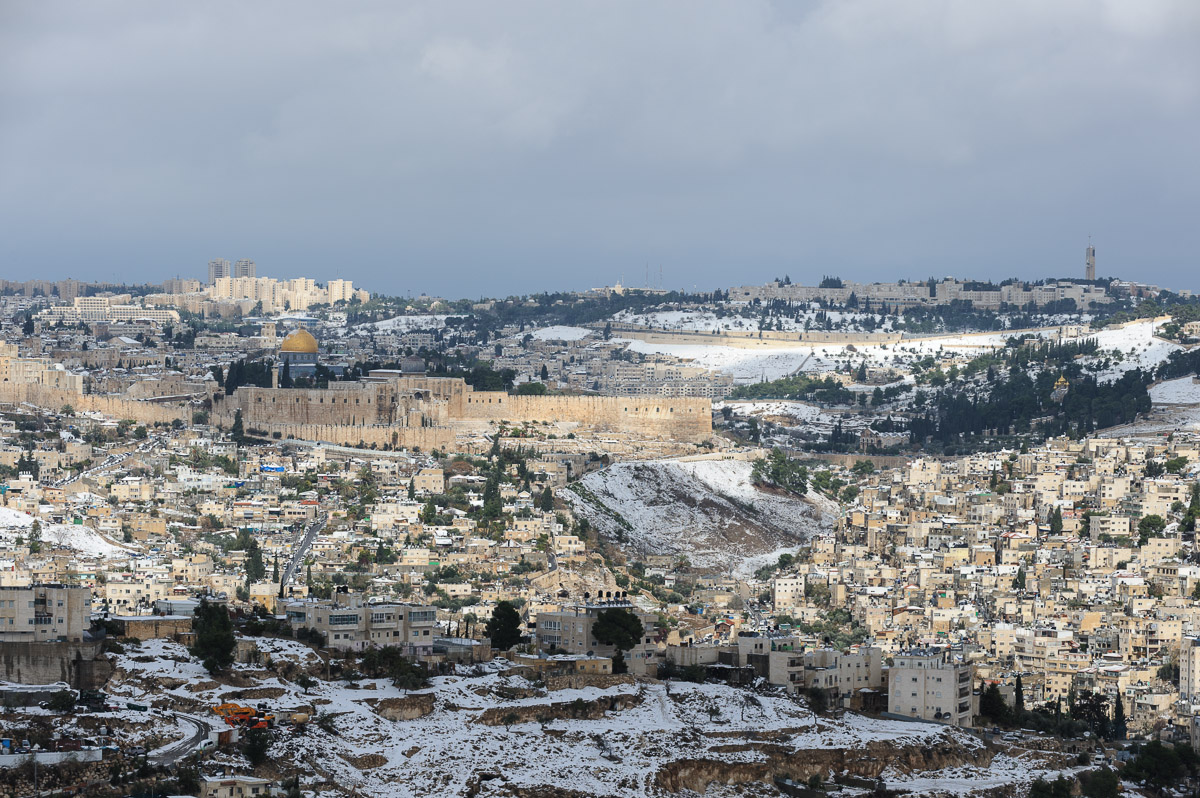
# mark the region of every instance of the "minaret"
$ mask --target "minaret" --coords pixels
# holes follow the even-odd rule
[[[1096,279],[1095,270],[1095,248],[1090,243],[1086,250],[1086,279],[1092,281]]]

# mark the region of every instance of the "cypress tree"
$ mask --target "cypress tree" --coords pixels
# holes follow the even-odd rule
[[[1122,696],[1118,693],[1116,699],[1112,727],[1112,735],[1115,740],[1124,740],[1127,734],[1127,723]]]

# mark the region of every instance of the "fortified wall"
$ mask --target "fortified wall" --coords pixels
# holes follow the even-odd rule
[[[597,432],[619,432],[655,439],[666,439],[699,444],[712,436],[711,401],[704,398],[577,396],[513,396],[503,392],[472,392],[465,394],[463,419],[490,422],[506,421],[513,422],[573,422]]]
[[[41,385],[0,382],[0,402],[27,403],[56,411],[69,404],[76,412],[97,412],[119,419],[129,419],[141,424],[170,423],[177,419],[190,424],[192,411],[189,406],[180,404],[176,405],[133,400],[110,396],[85,394]]]
[[[624,433],[652,439],[667,439],[698,444],[712,436],[711,401],[706,398],[514,395],[501,391],[476,391],[459,378],[416,376],[400,376],[393,381],[405,390],[445,402],[450,422],[560,422],[575,423],[591,431]]]
[[[285,389],[242,386],[232,396],[217,400],[210,415],[211,422],[226,429],[232,428],[237,411],[241,410],[244,427],[273,437],[320,441],[342,445],[387,448],[454,449],[456,432],[467,430],[484,431],[492,424],[504,421],[514,423],[567,422],[596,433],[621,433],[643,438],[698,443],[711,437],[711,401],[703,398],[568,396],[514,396],[501,391],[475,391],[460,378],[380,375],[362,383],[332,383],[329,389]],[[27,403],[55,410],[69,404],[77,411],[95,412],[143,424],[191,422],[193,408],[189,404],[139,401],[110,396],[88,395],[48,386],[0,382],[0,402]]]
[[[264,432],[274,437],[322,441],[341,445],[431,449],[447,449],[453,446],[454,432],[448,425],[447,402],[390,382],[332,383],[328,389],[287,389],[244,386],[217,403],[212,414],[213,422],[225,428],[231,428],[240,409],[245,429]]]
[[[330,389],[271,389],[242,386],[233,396],[219,402],[213,414],[214,422],[226,428],[232,425],[236,411],[241,409],[244,427],[289,437],[351,445],[435,448],[452,448],[456,428],[482,429],[494,423],[567,422],[595,432],[623,433],[640,437],[698,443],[712,436],[710,400],[699,398],[567,396],[513,396],[501,391],[475,391],[460,378],[375,373],[372,380],[360,383],[332,383]]]
[[[752,348],[809,347],[822,344],[833,345],[863,344],[895,344],[903,340],[903,335],[895,332],[865,332],[810,330],[796,331],[751,331],[729,330],[707,332],[683,330],[664,330],[634,325],[614,325],[610,331],[617,337],[637,339],[649,343],[675,345],[725,346],[735,348]]]

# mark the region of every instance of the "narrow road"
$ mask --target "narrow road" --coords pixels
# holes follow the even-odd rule
[[[160,442],[156,436],[151,436],[135,448],[121,453],[111,453],[100,463],[85,470],[52,483],[52,487],[63,487],[73,483],[88,475],[118,467],[134,454],[151,451],[158,446]]]
[[[153,756],[148,757],[148,762],[153,765],[169,765],[197,750],[201,743],[208,738],[212,728],[206,721],[193,716],[176,713],[174,715],[177,722],[189,724],[194,728],[193,734],[189,737],[162,750]]]
[[[288,583],[294,576],[296,570],[302,562],[317,535],[323,530],[327,521],[327,516],[321,515],[306,530],[302,539],[294,546],[291,558],[281,577],[280,589],[281,593]]]

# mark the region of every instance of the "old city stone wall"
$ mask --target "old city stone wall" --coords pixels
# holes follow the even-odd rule
[[[462,418],[481,421],[538,422],[574,422],[598,432],[622,432],[652,438],[663,438],[698,443],[712,436],[711,401],[706,398],[575,396],[512,396],[502,392],[468,392],[465,398]]]
[[[355,446],[434,449],[452,449],[457,428],[486,426],[498,422],[568,422],[597,433],[619,433],[651,439],[698,443],[712,436],[710,400],[699,398],[568,396],[512,396],[504,392],[476,392],[458,378],[411,376],[379,383],[344,383],[330,389],[278,389],[243,386],[231,397],[217,400],[210,417],[213,424],[231,429],[237,411],[241,409],[244,427],[274,436]],[[69,404],[78,411],[95,412],[144,424],[191,422],[192,406],[181,403],[154,403],[109,396],[86,395],[44,386],[0,383],[0,402],[24,402],[55,410]]]
[[[612,327],[612,332],[620,336],[657,344],[723,346],[738,348],[778,347],[783,346],[809,347],[819,344],[893,344],[903,340],[900,333],[807,330],[803,331],[746,331],[728,330],[717,333],[685,330],[669,331],[636,326],[622,325]]]
[[[453,450],[455,438],[454,431],[447,427],[408,427],[383,425],[365,426],[323,424],[278,424],[257,422],[245,425],[247,430],[261,431],[271,437],[278,433],[281,439],[291,438],[353,447],[432,450],[436,448],[444,451]]]
[[[6,383],[0,383],[0,401],[16,403],[24,402],[56,411],[68,404],[78,412],[97,412],[119,419],[129,419],[142,424],[169,423],[177,419],[190,423],[192,410],[188,405],[138,401],[109,396],[81,394],[61,389],[38,385]]]
[[[232,427],[238,410],[242,412],[243,424],[247,432],[258,431],[273,437],[320,441],[342,445],[387,448],[449,449],[453,447],[454,431],[446,425],[447,402],[415,394],[392,383],[345,383],[329,389],[277,389],[242,386],[231,396],[218,401],[211,416],[213,423],[227,429]]]
[[[380,383],[344,384],[330,390],[240,387],[233,397],[220,401],[213,413],[213,422],[227,428],[232,425],[237,409],[242,411],[244,427],[289,437],[343,444],[401,448],[445,449],[454,446],[454,427],[484,426],[497,422],[568,422],[596,432],[617,432],[649,438],[699,442],[712,436],[710,400],[697,398],[558,396],[513,396],[503,392],[476,392],[458,378],[406,376]]]

